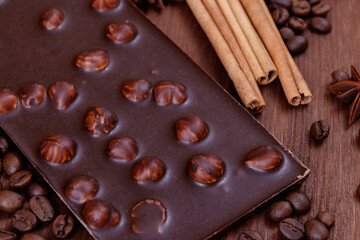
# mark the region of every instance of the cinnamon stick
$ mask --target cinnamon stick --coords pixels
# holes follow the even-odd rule
[[[249,82],[243,72],[240,68],[237,61],[233,55],[233,54],[210,15],[207,11],[203,3],[199,0],[187,0],[187,4],[191,10],[207,36],[228,73],[242,101],[246,108],[252,111],[260,111],[264,108],[259,105],[260,100]]]
[[[229,4],[234,15],[243,32],[248,40],[251,44],[251,47],[257,58],[262,68],[267,76],[268,81],[257,82],[262,85],[268,84],[275,80],[278,75],[276,67],[262,41],[251,22],[241,4],[239,0],[224,0]]]
[[[282,44],[272,26],[263,8],[261,2],[264,0],[241,0],[242,5],[247,13],[250,19],[261,38],[268,51],[274,62],[278,70],[278,75],[286,97],[290,105],[296,106],[300,105],[301,101],[301,97],[299,92],[287,57],[286,52]]]

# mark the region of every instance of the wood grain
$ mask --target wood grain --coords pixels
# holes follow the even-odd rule
[[[334,27],[329,35],[320,35],[307,31],[306,35],[309,39],[309,47],[305,54],[298,56],[295,60],[303,74],[314,96],[313,102],[307,106],[293,107],[289,106],[278,81],[261,88],[267,107],[263,113],[257,118],[273,135],[303,161],[312,171],[309,177],[301,186],[299,191],[304,192],[312,199],[312,209],[308,214],[298,217],[302,223],[311,218],[315,217],[318,212],[326,210],[335,214],[336,222],[329,239],[360,240],[360,200],[356,198],[355,193],[357,187],[360,183],[360,155],[359,134],[360,120],[348,128],[347,120],[348,116],[347,106],[341,104],[325,90],[331,82],[331,72],[336,69],[342,69],[350,72],[350,63],[360,68],[360,31],[359,27],[360,19],[360,2],[356,0],[326,0],[333,7],[328,17]],[[168,6],[161,12],[151,9],[145,14],[186,53],[225,88],[238,99],[236,93],[225,71],[206,37],[184,2]],[[237,239],[241,230],[256,230],[267,240],[275,240],[280,239],[276,224],[270,223],[266,216],[266,207],[257,213],[233,227],[233,229],[219,239],[226,240]],[[309,137],[309,130],[312,122],[323,118],[331,125],[330,135],[323,144],[317,145],[313,143]],[[82,240],[93,239],[80,226],[70,239]],[[0,229],[9,226],[9,215],[0,214]],[[65,207],[54,195],[52,199],[57,206],[57,213],[67,211]],[[38,230],[49,239],[53,239],[48,225]]]

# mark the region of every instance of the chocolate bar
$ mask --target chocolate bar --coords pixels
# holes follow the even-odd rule
[[[100,240],[127,239],[206,239],[220,232],[279,193],[302,180],[309,173],[308,169],[255,120],[246,110],[188,57],[131,4],[123,0],[65,1],[45,0],[19,1],[1,0],[0,5],[0,125],[53,188],[93,237]]]

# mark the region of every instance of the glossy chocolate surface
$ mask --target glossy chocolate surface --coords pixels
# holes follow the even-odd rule
[[[76,98],[66,109],[60,110],[53,105],[47,92],[44,101],[31,109],[19,104],[16,109],[0,114],[0,125],[26,155],[95,238],[101,240],[130,239],[205,239],[222,230],[273,196],[299,181],[307,174],[307,169],[275,140],[249,113],[140,13],[130,4],[123,0],[113,8],[101,10],[92,7],[90,0],[65,1],[45,0],[22,1],[18,0],[0,0],[0,88],[7,88],[15,94],[23,87],[33,83],[41,84],[48,90],[51,85],[59,81],[73,84],[77,92]],[[107,201],[112,207],[100,228],[88,226],[83,216],[84,203],[73,200],[65,196],[64,189],[69,180],[78,176],[88,176],[98,181],[98,190],[95,196],[86,201]],[[223,161],[225,171],[215,183],[203,184],[193,180],[188,173],[190,159],[198,154],[214,154]],[[55,164],[42,157],[40,150],[41,144],[54,134],[68,136],[77,144],[71,159],[60,164]],[[263,145],[271,145],[281,153],[282,161],[275,169],[258,171],[244,164],[244,157],[253,150]],[[83,125],[89,109],[102,107],[114,112],[118,122],[108,134],[94,136]],[[196,115],[203,120],[208,129],[206,136],[197,142],[185,142],[178,139],[175,127],[177,120]],[[132,170],[136,163],[145,156],[160,159],[166,168],[162,177],[156,181],[139,182],[134,179]],[[164,216],[155,228],[146,225],[149,216],[136,215],[136,221],[141,224],[141,230],[151,227],[151,231],[134,231],[134,220],[131,214],[136,205],[148,199],[160,204],[165,209]],[[181,84],[185,89],[186,99],[178,104],[157,104],[153,88],[162,81],[169,81]],[[112,159],[107,152],[112,139],[126,135],[135,141],[138,149],[136,157],[127,161]],[[145,78],[151,85],[149,96],[140,101],[130,101],[121,92],[125,82]],[[108,24],[119,24],[130,23],[137,31],[136,36],[128,42],[114,42],[106,36]],[[59,10],[64,15],[60,25],[50,30],[43,27],[41,21],[43,13],[52,8]],[[61,147],[60,154],[70,154],[67,147]],[[149,211],[150,217],[153,212],[158,217],[158,211]]]

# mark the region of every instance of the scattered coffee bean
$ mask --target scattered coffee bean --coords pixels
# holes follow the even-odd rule
[[[33,175],[30,171],[27,170],[23,170],[16,173],[11,176],[9,184],[11,188],[23,188],[28,186],[31,182],[32,181]]]
[[[191,178],[196,181],[204,184],[208,184],[213,183],[219,181],[223,174],[224,174],[225,168],[225,164],[222,159],[221,159],[217,156],[213,154],[209,154],[205,153],[204,154],[200,154],[192,157],[189,164],[189,168],[188,172]]]
[[[289,39],[286,43],[286,45],[291,54],[295,55],[303,53],[308,47],[308,40],[304,36],[298,35],[300,36],[295,36]]]
[[[21,170],[23,165],[22,162],[22,161],[18,153],[14,152],[10,152],[6,154],[3,159],[3,168],[5,173],[10,176],[17,172]]]
[[[286,42],[291,38],[295,36],[295,34],[293,30],[287,27],[283,27],[279,30],[283,40],[285,41],[283,42]]]
[[[283,158],[280,152],[274,147],[270,145],[265,145],[259,147],[255,149],[249,153],[244,157],[244,164],[252,168],[263,170],[272,170],[277,168],[281,163],[283,159]]]
[[[175,124],[176,132],[177,136],[179,140],[185,143],[192,143],[197,142],[203,139],[207,136],[209,131],[207,126],[206,124],[200,117],[196,116],[190,116],[183,118],[176,121],[176,126]]]
[[[292,16],[291,18],[290,16],[288,23],[290,28],[294,30],[297,33],[299,33],[303,31],[307,28],[307,25],[305,21],[301,18]]]
[[[331,75],[333,80],[336,82],[345,81],[349,81],[350,79],[349,75],[345,72],[341,70],[336,70],[334,71],[333,71]]]
[[[310,200],[305,194],[297,192],[290,192],[292,193],[287,194],[285,198],[286,200],[290,202],[293,208],[295,213],[300,214],[304,214],[308,212],[311,208],[311,202]]]
[[[0,239],[3,240],[15,240],[17,239],[17,235],[15,233],[0,229]]]
[[[27,210],[19,210],[15,212],[12,218],[12,224],[14,228],[21,232],[28,232],[32,230],[36,227],[37,223],[37,219],[35,215],[31,212]]]
[[[38,234],[34,233],[27,233],[23,235],[20,240],[47,240],[44,237]]]
[[[151,157],[144,157],[135,164],[132,169],[132,174],[134,179],[140,182],[157,181],[162,178],[165,173],[166,169],[164,162],[158,159]]]
[[[293,209],[291,205],[288,201],[281,201],[273,203],[269,210],[268,215],[270,219],[276,222],[278,222],[286,218],[290,217],[293,212]]]
[[[291,9],[292,13],[296,16],[302,17],[306,17],[311,11],[311,4],[304,0],[300,0],[302,1],[297,1],[293,2]]]
[[[324,34],[329,33],[332,29],[332,27],[327,19],[323,17],[314,17],[310,20],[310,24],[309,25],[311,29],[319,33]]]
[[[10,213],[14,212],[19,209],[23,206],[24,198],[19,194],[13,191],[0,191],[0,211],[7,212],[5,213]]]
[[[75,222],[72,216],[65,214],[63,214],[56,217],[52,225],[52,230],[54,235],[58,238],[67,238],[71,233],[74,227]]]
[[[329,232],[326,226],[321,222],[317,220],[313,219],[306,221],[305,226],[306,236],[307,240],[324,240],[328,239],[329,233]]]
[[[290,16],[289,11],[285,8],[277,8],[272,12],[272,16],[275,22],[278,26],[281,26],[285,24],[288,20]]]
[[[277,4],[287,8],[290,8],[291,6],[291,0],[271,0],[270,3],[275,4]]]
[[[285,239],[290,240],[299,240],[303,239],[305,231],[304,227],[300,222],[295,219],[291,218],[286,218],[280,222],[279,227],[280,232]]]
[[[0,156],[8,152],[9,148],[9,145],[6,137],[0,136]]]
[[[27,189],[27,194],[30,196],[28,197],[39,196],[46,196],[48,193],[48,189],[43,184],[34,182],[32,183],[31,183]]]
[[[54,210],[49,200],[47,199],[43,196],[35,196],[30,199],[30,207],[32,212],[43,222],[47,222],[53,219],[54,215]]]
[[[320,142],[324,141],[327,137],[328,137],[330,128],[328,124],[323,120],[320,120],[313,123],[310,130],[310,134],[315,141]]]
[[[313,6],[312,5],[311,11],[313,15],[318,16],[325,16],[331,9],[330,5],[323,1],[322,1],[317,4]]]
[[[263,239],[258,232],[252,231],[244,231],[240,233],[238,240],[263,240]]]
[[[316,220],[317,220],[323,223],[327,226],[328,229],[331,229],[333,226],[335,222],[335,217],[332,213],[328,212],[324,211],[326,212],[319,212],[317,216],[316,215]]]

